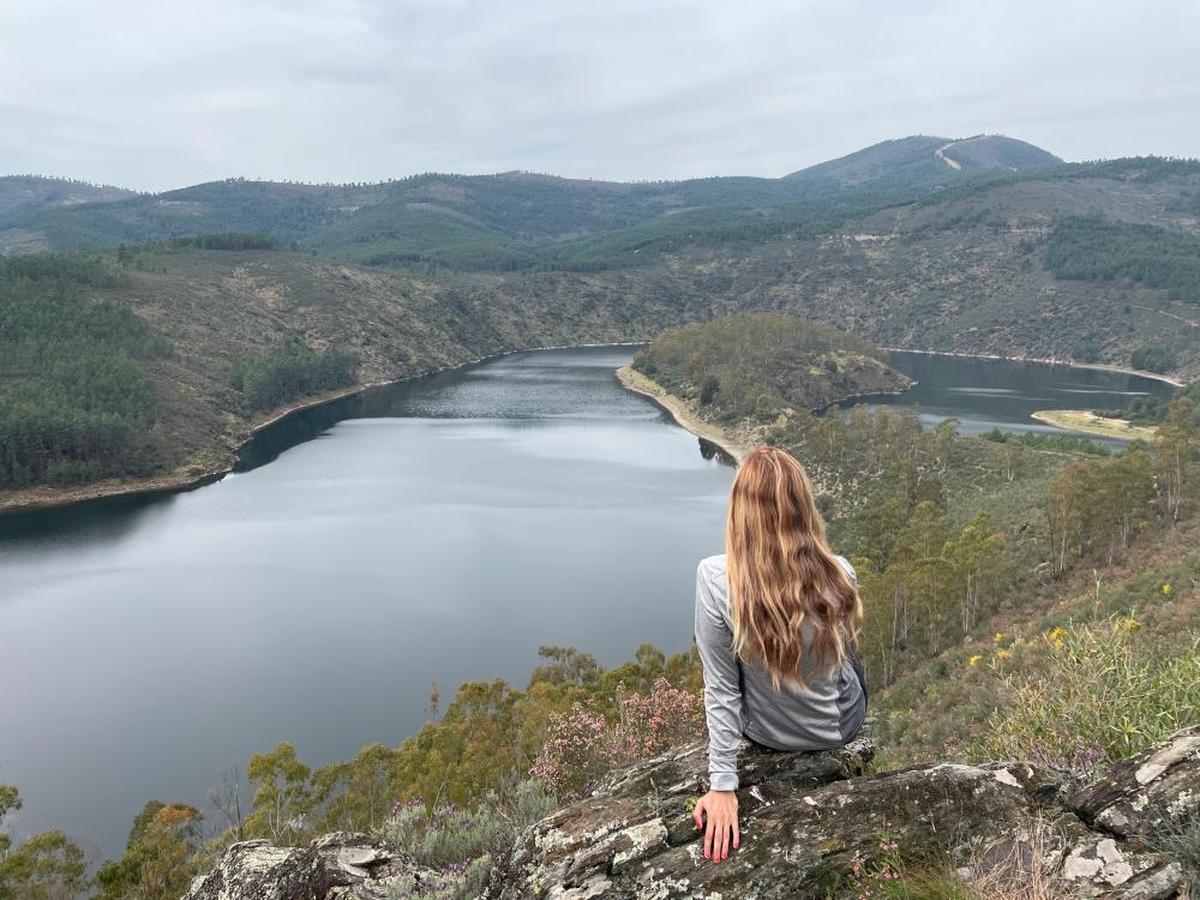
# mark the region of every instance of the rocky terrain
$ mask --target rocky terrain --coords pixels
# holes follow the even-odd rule
[[[905,862],[940,860],[958,877],[978,885],[1020,882],[1045,888],[1047,895],[1141,899],[1185,897],[1185,871],[1160,851],[1161,836],[1200,807],[1200,725],[1120,765],[1100,782],[1082,787],[1045,768],[1014,762],[981,765],[937,764],[866,775],[876,747],[867,735],[838,751],[819,753],[742,753],[742,850],[718,866],[704,860],[690,814],[696,797],[704,790],[705,750],[699,743],[611,775],[590,795],[563,808],[529,829],[493,873],[488,900],[619,898],[814,898],[862,895],[863,878],[903,876]],[[340,833],[326,836],[303,848],[279,848],[260,840],[231,845],[214,869],[194,882],[185,900],[332,900],[336,898],[419,898],[437,883],[438,873],[414,865],[402,848],[369,836]]]

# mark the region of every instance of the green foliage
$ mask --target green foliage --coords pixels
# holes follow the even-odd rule
[[[192,247],[209,250],[232,251],[259,250],[279,250],[279,241],[270,235],[238,232],[222,233],[172,238],[167,243],[173,249]]]
[[[0,900],[57,900],[78,895],[86,886],[86,866],[83,851],[60,831],[50,831],[36,834],[28,838],[13,850],[0,857]]]
[[[286,844],[304,832],[307,826],[306,817],[315,802],[310,781],[311,769],[297,759],[293,745],[283,741],[272,752],[252,755],[247,768],[247,779],[257,787],[253,799],[253,810],[246,820],[245,831],[249,836],[270,838],[274,844]]]
[[[1104,414],[1127,419],[1135,424],[1156,425],[1162,422],[1166,415],[1168,408],[1175,399],[1185,398],[1191,401],[1195,407],[1200,407],[1200,380],[1181,389],[1173,398],[1164,398],[1149,396],[1136,399],[1124,408],[1109,411]]]
[[[338,350],[316,351],[295,339],[286,342],[276,350],[263,356],[235,361],[232,377],[233,387],[242,393],[242,407],[249,412],[262,412],[280,407],[298,398],[353,384],[360,361],[356,354]]]
[[[867,341],[826,326],[781,313],[748,313],[668,330],[634,358],[633,368],[652,377],[677,396],[698,401],[712,417],[728,422],[744,419],[769,422],[787,408],[806,409],[822,406],[850,394],[893,388],[906,382],[882,363],[883,353]]]
[[[396,754],[395,750],[378,743],[363,746],[352,760],[330,764],[312,774],[312,797],[323,809],[323,822],[332,830],[372,830],[379,827],[392,808],[394,802],[393,775]]]
[[[21,799],[16,787],[0,784],[0,900],[57,900],[78,895],[86,886],[86,866],[82,850],[60,831],[49,831],[32,835],[14,848],[11,837],[3,830],[3,823],[8,814],[21,808]]]
[[[1057,278],[1089,280],[1129,280],[1168,291],[1173,299],[1200,303],[1200,238],[1179,230],[1107,220],[1100,217],[1071,217],[1056,224],[1047,244],[1047,267]]]
[[[94,881],[99,900],[175,900],[186,889],[195,870],[195,856],[201,843],[200,822],[202,817],[198,810],[187,804],[166,804],[155,800],[147,803],[132,824],[124,855],[118,860],[109,860],[97,871]]]
[[[1150,505],[1155,496],[1152,460],[1144,450],[1136,446],[1110,460],[1093,460],[1071,463],[1052,483],[1045,505],[1046,527],[1053,571],[1060,574],[1077,560],[1102,560],[1110,564],[1123,556],[1137,530],[1144,526],[1151,512]]]
[[[123,283],[123,276],[106,257],[79,254],[48,253],[23,256],[0,257],[0,284],[23,280],[74,285],[84,285],[100,287],[114,287]]]
[[[1038,672],[1006,678],[1010,702],[994,716],[980,752],[995,758],[1025,758],[1084,770],[1130,757],[1200,719],[1200,635],[1186,633],[1173,641],[1138,645],[1139,621],[1129,614],[1084,627],[1057,628],[1043,638],[1044,665]]]
[[[1004,432],[995,427],[979,436],[984,439],[996,443],[1018,444],[1026,447],[1105,457],[1112,455],[1112,447],[1086,438],[1062,434],[1026,432],[1022,433]]]
[[[1188,396],[1180,396],[1170,405],[1156,435],[1154,469],[1165,507],[1173,521],[1177,521],[1185,511],[1187,505],[1194,502],[1200,494],[1200,415],[1197,404]]]
[[[13,785],[0,784],[0,826],[10,812],[21,810],[22,803],[19,793]],[[0,831],[0,857],[4,856],[11,847],[11,838],[5,831]]]
[[[162,464],[153,432],[159,413],[154,388],[139,362],[170,353],[169,344],[131,311],[108,303],[88,301],[79,294],[78,285],[108,286],[120,280],[106,265],[93,259],[53,255],[0,260],[0,487],[18,487],[45,482],[72,482],[116,475],[147,474]]]
[[[1133,368],[1151,372],[1162,373],[1168,372],[1175,368],[1177,357],[1175,351],[1168,347],[1160,345],[1154,345],[1135,349],[1130,356],[1130,364]]]
[[[419,864],[438,869],[463,869],[478,861],[489,861],[503,856],[511,847],[516,837],[528,827],[551,813],[558,806],[558,800],[537,781],[525,780],[489,793],[471,808],[456,806],[438,806],[431,809],[419,801],[405,803],[396,807],[379,832],[406,849]]]
[[[1200,896],[1200,815],[1193,813],[1189,818],[1186,812],[1167,810],[1164,822],[1157,833],[1149,842],[1152,848],[1168,859],[1176,863],[1183,874],[1191,897]]]
[[[901,653],[931,657],[957,642],[997,607],[1011,581],[1012,560],[1005,547],[1005,537],[982,512],[957,531],[942,508],[931,500],[918,501],[904,512],[902,500],[891,499],[890,508],[897,511],[884,525],[895,530],[895,538],[876,552],[886,550],[877,560],[856,556],[854,560],[867,613],[863,627],[862,647],[877,685],[886,686],[897,676]]]

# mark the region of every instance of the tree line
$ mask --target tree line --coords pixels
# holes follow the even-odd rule
[[[87,300],[79,287],[120,284],[120,275],[101,260],[50,254],[0,260],[0,487],[21,487],[39,483],[69,483],[114,476],[151,473],[161,462],[156,432],[160,407],[142,362],[170,354],[170,344],[132,311],[111,303]]]
[[[359,361],[357,354],[338,350],[317,351],[295,338],[285,341],[274,350],[266,354],[236,360],[233,367],[232,378],[233,387],[241,393],[241,405],[244,411],[251,413],[267,411],[284,405],[300,397],[351,385],[355,382]]]
[[[864,339],[827,326],[782,313],[763,313],[736,315],[670,329],[634,357],[633,367],[684,399],[694,400],[706,414],[717,420],[731,422],[746,419],[769,422],[787,408],[808,409],[849,393],[894,388],[908,382],[883,366],[884,352]],[[865,368],[859,364],[863,356],[880,364]]]
[[[1200,304],[1200,238],[1176,229],[1114,221],[1097,216],[1065,218],[1056,224],[1047,242],[1046,265],[1057,278],[1087,280],[1128,280],[1167,291],[1172,299]]]

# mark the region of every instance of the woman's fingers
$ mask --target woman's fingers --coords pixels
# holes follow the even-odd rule
[[[718,794],[711,805],[708,801],[708,796],[700,798],[697,802],[693,811],[693,821],[697,829],[704,829],[703,849],[705,858],[717,863],[728,858],[730,851],[740,849],[740,831],[737,814],[736,801],[731,805],[725,802],[725,798]]]

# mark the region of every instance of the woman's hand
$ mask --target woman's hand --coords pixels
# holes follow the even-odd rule
[[[728,857],[730,849],[737,850],[740,844],[740,834],[737,815],[738,801],[735,792],[711,790],[697,802],[693,815],[694,822],[697,829],[705,828],[704,845],[704,856],[716,863]]]

